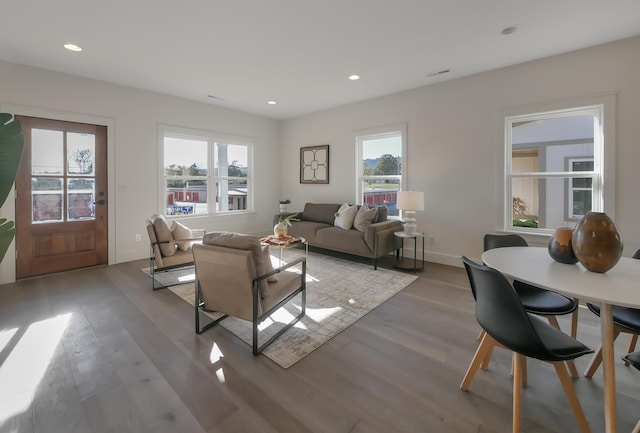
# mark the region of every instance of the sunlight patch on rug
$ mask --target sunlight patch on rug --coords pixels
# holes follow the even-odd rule
[[[416,275],[380,268],[374,271],[372,265],[353,262],[315,253],[309,253],[307,264],[307,296],[306,315],[293,327],[288,330],[261,353],[284,368],[288,368],[417,279]],[[288,323],[300,310],[300,295],[260,324],[260,342],[264,341]],[[251,322],[230,317],[219,324],[250,345],[252,336]],[[169,287],[169,289],[191,305],[194,305],[194,282]],[[285,250],[285,261],[304,255],[304,251],[295,249]],[[278,259],[272,256],[274,266],[278,266]],[[206,314],[213,318],[220,317],[213,314]]]

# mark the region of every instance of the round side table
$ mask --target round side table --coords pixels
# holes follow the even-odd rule
[[[397,259],[395,267],[399,269],[416,271],[424,269],[424,252],[425,250],[424,245],[425,233],[415,233],[409,234],[403,231],[394,232],[394,236],[400,239],[401,243],[400,247],[397,251]],[[413,258],[405,257],[404,241],[408,239],[413,240],[413,245],[414,249],[413,254]],[[417,261],[417,244],[419,238],[422,242],[422,261]]]

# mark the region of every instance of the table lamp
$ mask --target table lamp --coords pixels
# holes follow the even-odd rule
[[[412,235],[416,233],[417,226],[415,217],[416,211],[420,211],[424,210],[424,193],[415,191],[399,191],[397,195],[397,208],[406,212],[405,218],[404,231],[407,235]]]

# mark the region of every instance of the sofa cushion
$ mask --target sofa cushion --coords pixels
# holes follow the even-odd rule
[[[347,230],[351,229],[357,212],[357,206],[355,205],[350,206],[345,202],[338,210],[335,214],[334,226]]]
[[[172,231],[173,238],[177,240],[182,239],[189,239],[193,237],[192,230],[177,221],[174,221]],[[191,241],[184,242],[177,242],[176,244],[178,248],[182,251],[188,251],[191,247]]]
[[[323,248],[366,257],[373,257],[373,252],[365,242],[363,233],[356,230],[346,230],[336,227],[330,227],[318,231],[317,236],[317,245]]]
[[[366,204],[361,206],[356,215],[353,224],[353,228],[361,232],[366,231],[367,226],[373,223],[373,222],[377,216],[377,208],[369,208]]]
[[[156,214],[150,219],[153,226],[158,244],[162,255],[167,257],[175,254],[176,250],[176,246],[173,242],[173,235],[166,219],[163,215]]]
[[[325,223],[309,221],[299,221],[293,223],[292,227],[289,227],[288,231],[288,235],[298,237],[304,237],[309,244],[314,244],[316,241],[316,235],[319,230],[330,227],[333,227],[333,220],[330,225]]]
[[[212,245],[242,250],[246,250],[251,251],[255,267],[256,274],[251,278],[255,278],[266,273],[265,269],[263,249],[259,237],[236,233],[220,231],[207,233],[203,238],[203,244],[208,245]],[[265,297],[268,291],[268,283],[266,279],[260,281],[259,287],[262,297]]]
[[[335,214],[341,205],[337,204],[327,204],[323,203],[319,204],[315,203],[306,203],[304,210],[301,216],[301,220],[306,221],[311,221],[329,224],[333,226],[335,219]]]
[[[374,223],[383,222],[383,221],[387,221],[388,217],[388,209],[386,206],[382,205],[382,206],[373,207],[378,210],[377,211],[376,217],[374,221]]]

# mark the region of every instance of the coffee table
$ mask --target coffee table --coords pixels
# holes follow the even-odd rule
[[[297,246],[303,244],[305,245],[305,256],[308,260],[308,243],[304,237],[298,237],[288,236],[281,238],[275,236],[271,235],[260,239],[261,245],[268,245],[270,248],[273,247],[279,248],[279,262],[281,267],[283,263],[283,250],[290,247]]]

